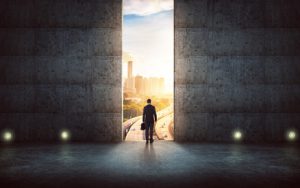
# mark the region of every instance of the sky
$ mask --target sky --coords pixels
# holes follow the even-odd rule
[[[145,77],[164,77],[166,84],[166,90],[171,91],[173,90],[173,74],[174,70],[173,53],[174,46],[173,11],[173,0],[123,0],[123,68],[123,77],[127,76],[127,60],[133,60],[133,75],[141,75]]]
[[[133,14],[137,15],[144,16],[156,13],[167,10],[173,10],[173,0],[124,0],[123,3],[123,9],[124,15],[128,15]]]

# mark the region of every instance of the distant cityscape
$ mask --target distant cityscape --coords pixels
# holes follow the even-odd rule
[[[139,75],[135,76],[133,76],[133,61],[128,61],[128,73],[127,77],[124,82],[123,88],[123,92],[126,93],[141,95],[159,95],[164,94],[165,86],[165,81],[163,77],[144,77]]]

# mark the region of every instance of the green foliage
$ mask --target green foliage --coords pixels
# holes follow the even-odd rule
[[[144,106],[147,104],[146,101],[149,97],[150,99],[151,97],[152,103],[156,108],[157,111],[159,111],[169,106],[173,101],[174,100],[170,97],[158,97],[154,96],[150,97],[146,96],[142,96],[138,97],[140,100],[141,101],[127,99],[129,100],[124,99],[123,102],[123,117],[124,121],[131,118],[142,115]]]

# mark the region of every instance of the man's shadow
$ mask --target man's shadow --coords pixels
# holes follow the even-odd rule
[[[156,160],[156,156],[154,144],[145,144],[143,155],[144,155],[144,160],[146,163],[149,162],[153,164],[153,162],[157,161]]]

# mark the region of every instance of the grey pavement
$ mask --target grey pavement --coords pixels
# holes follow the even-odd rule
[[[23,145],[1,146],[0,153],[0,179],[1,187],[115,187],[213,187],[298,187],[300,174],[300,151],[298,147],[292,145],[278,146],[264,145],[266,146],[243,145],[179,143],[167,141],[159,141],[147,145],[143,142],[126,142],[111,144],[84,144],[40,145]]]

